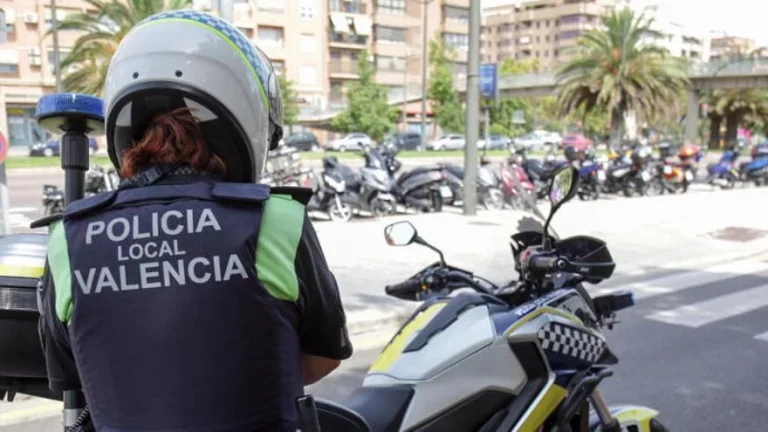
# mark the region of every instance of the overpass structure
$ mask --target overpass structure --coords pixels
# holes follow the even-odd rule
[[[699,98],[713,89],[735,89],[768,88],[768,59],[758,58],[749,60],[696,63],[689,65],[689,75],[690,85],[686,117],[686,141],[695,142],[698,138]],[[498,76],[499,98],[524,97],[537,97],[555,94],[557,87],[556,72],[544,72],[542,73]],[[344,105],[322,112],[301,114],[298,122],[309,126],[322,127],[329,127],[331,119],[344,109]],[[419,88],[402,96],[391,98],[389,102],[391,106],[403,105],[421,100],[421,92]],[[455,82],[456,89],[463,98],[466,88],[466,80]]]
[[[691,64],[688,71],[690,83],[687,105],[685,125],[685,140],[689,143],[695,143],[698,139],[699,100],[701,96],[715,89],[735,89],[768,88],[768,59],[761,58],[733,61],[704,62]],[[557,86],[556,72],[546,72],[544,73],[500,76],[498,81],[499,93],[499,98],[522,97],[533,97],[551,95],[555,93]],[[466,86],[466,82],[457,83],[457,89],[463,96]]]

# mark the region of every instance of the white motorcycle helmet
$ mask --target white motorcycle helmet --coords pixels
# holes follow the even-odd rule
[[[141,138],[149,121],[155,114],[187,106],[198,119],[210,149],[223,160],[227,168],[227,182],[257,182],[264,171],[268,150],[276,148],[282,137],[283,114],[279,83],[271,63],[259,49],[233,26],[220,18],[198,11],[181,10],[159,13],[146,19],[133,28],[120,43],[110,63],[105,86],[106,128],[108,153],[113,164],[119,171],[123,153]]]

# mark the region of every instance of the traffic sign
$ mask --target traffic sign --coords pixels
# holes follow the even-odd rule
[[[481,96],[487,100],[496,101],[498,97],[498,69],[497,64],[493,63],[481,64],[479,70],[479,79]]]
[[[8,142],[2,132],[0,130],[0,163],[4,163],[5,159],[7,156],[9,148]]]

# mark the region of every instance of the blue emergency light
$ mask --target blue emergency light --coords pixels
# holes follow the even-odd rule
[[[44,96],[38,101],[36,112],[37,121],[40,126],[52,133],[59,134],[71,132],[83,134],[94,134],[99,135],[104,133],[104,104],[102,99],[94,96],[72,93],[57,93]]]

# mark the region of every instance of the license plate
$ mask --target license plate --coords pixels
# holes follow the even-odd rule
[[[597,171],[597,180],[601,182],[606,180],[606,175],[604,171]]]
[[[685,173],[685,177],[687,181],[692,181],[693,179],[693,173],[689,171],[686,171]]]
[[[650,180],[651,176],[647,171],[643,171],[641,174],[641,176],[642,180],[646,182]]]
[[[445,198],[449,198],[453,197],[453,193],[449,186],[440,186],[439,190],[440,192],[441,197]]]

